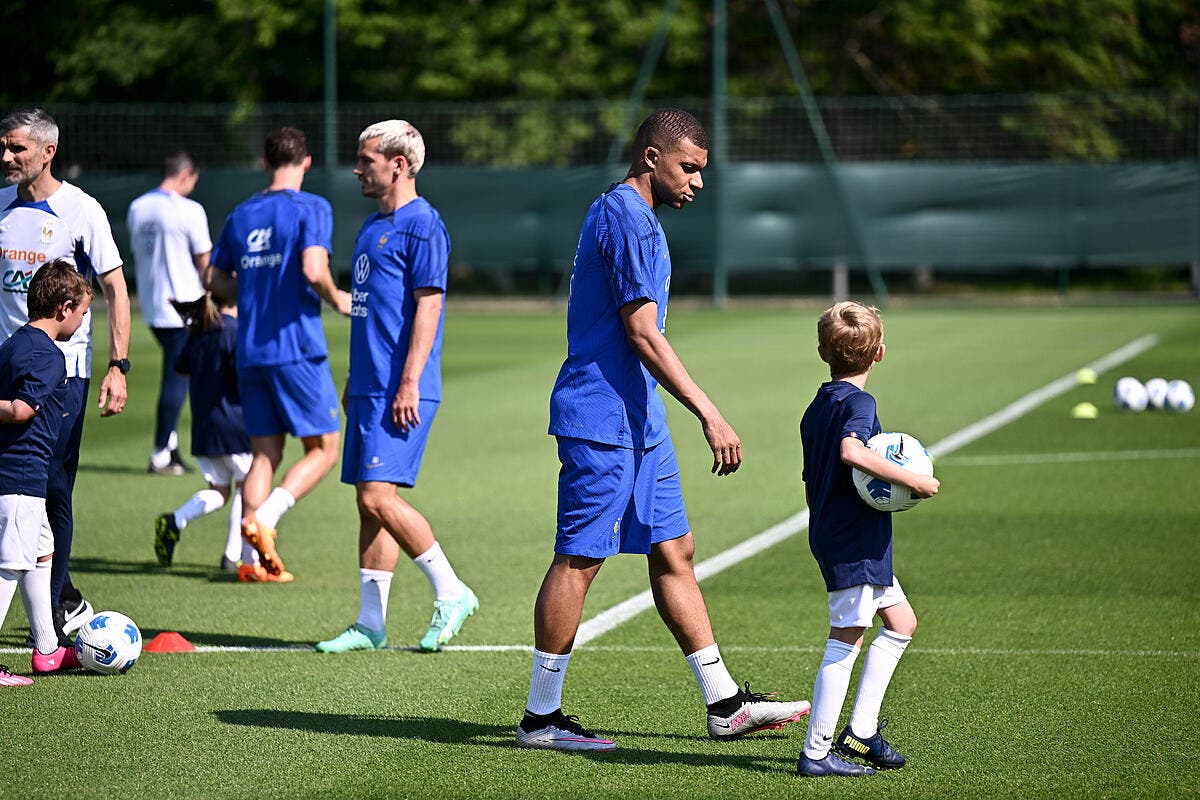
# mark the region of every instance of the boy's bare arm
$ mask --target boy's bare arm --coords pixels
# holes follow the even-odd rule
[[[927,498],[937,494],[940,483],[935,477],[922,475],[903,468],[885,459],[869,448],[857,437],[844,437],[841,443],[841,459],[847,465],[894,484],[906,487],[919,497]]]
[[[18,424],[22,424],[31,420],[36,413],[35,409],[22,400],[16,399],[14,400],[0,400],[0,423]]]

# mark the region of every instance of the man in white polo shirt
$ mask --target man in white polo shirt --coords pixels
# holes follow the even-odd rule
[[[120,258],[105,212],[98,202],[79,188],[52,176],[51,164],[58,148],[58,126],[52,117],[42,108],[24,108],[11,111],[0,119],[0,167],[7,185],[0,189],[0,339],[6,339],[28,321],[27,302],[28,282],[39,267],[60,255],[70,259],[84,276],[97,282],[106,302],[109,333],[108,364],[100,385],[98,402],[103,417],[121,413],[126,404],[130,318],[129,302]],[[91,616],[91,606],[71,583],[68,567],[73,531],[72,494],[77,470],[92,356],[90,312],[69,342],[59,344],[64,353],[68,380],[68,393],[61,433],[51,458],[47,491],[47,514],[54,536],[51,590],[56,626],[64,634],[75,630]]]
[[[162,350],[163,354],[153,447],[147,471],[167,475],[180,475],[192,470],[179,455],[176,427],[188,390],[188,377],[175,371],[174,365],[188,338],[188,330],[170,301],[191,302],[204,295],[200,274],[207,267],[212,246],[206,214],[202,206],[189,198],[197,183],[198,173],[194,159],[187,152],[178,151],[165,156],[160,186],[135,199],[128,210],[127,224],[136,271],[138,300],[144,319]]]

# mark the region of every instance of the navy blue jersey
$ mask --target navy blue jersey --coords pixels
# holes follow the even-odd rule
[[[593,203],[584,220],[573,265],[567,315],[567,357],[560,370],[551,397],[549,434],[629,448],[651,448],[668,436],[664,403],[656,390],[658,384],[629,344],[619,309],[638,298],[656,302],[658,329],[664,332],[672,268],[665,234],[654,212],[633,187],[623,184],[612,186]]]
[[[174,366],[176,371],[190,376],[189,387],[192,418],[192,455],[210,457],[249,452],[252,448],[245,427],[238,386],[236,364],[237,318],[222,314],[223,328],[190,336]]]
[[[862,501],[853,484],[850,467],[842,461],[840,453],[842,440],[848,437],[859,438],[864,444],[881,430],[874,397],[846,381],[824,383],[805,412],[800,425],[804,463],[802,472],[810,511],[809,534],[810,549],[819,564],[828,592],[865,584],[890,586],[893,580],[891,515],[872,508]]]
[[[408,354],[416,308],[415,289],[432,289],[445,292],[450,241],[445,227],[437,211],[423,198],[419,197],[389,214],[374,214],[365,221],[356,240],[352,290],[350,357],[348,396],[395,396]],[[419,381],[420,400],[440,401],[443,321],[439,319],[434,341]]]
[[[61,427],[67,379],[65,359],[62,351],[44,331],[27,324],[16,330],[0,347],[0,398],[8,400],[19,399],[37,411],[32,419],[24,424],[0,424],[0,495],[16,494],[45,498],[49,460]]]

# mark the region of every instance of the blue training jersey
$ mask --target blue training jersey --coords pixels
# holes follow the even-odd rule
[[[20,399],[37,411],[32,419],[24,424],[0,424],[0,495],[15,494],[45,498],[49,462],[54,444],[58,438],[62,422],[67,374],[64,355],[56,344],[44,331],[27,324],[16,331],[0,347],[0,398],[11,400]]]
[[[664,332],[672,267],[665,234],[652,209],[630,185],[614,184],[591,205],[583,223],[573,267],[567,317],[568,352],[551,394],[549,434],[638,449],[653,447],[668,436],[665,407],[656,390],[658,384],[629,345],[619,310],[626,304],[644,298],[657,303],[657,326]]]
[[[318,246],[332,252],[332,209],[327,199],[299,190],[265,191],[239,204],[227,219],[211,259],[217,269],[236,274],[238,286],[239,332],[237,356],[239,364],[244,367],[276,365],[327,356],[327,349],[320,317],[320,299],[304,278],[301,255],[307,247]]]
[[[237,379],[236,362],[237,318],[222,313],[222,328],[190,335],[174,365],[176,372],[189,375],[189,391],[192,420],[192,455],[210,457],[250,452],[250,441],[246,432]]]
[[[800,425],[804,461],[802,476],[806,486],[810,512],[809,544],[829,591],[865,584],[891,586],[893,577],[891,516],[867,505],[858,494],[851,477],[852,469],[840,459],[841,441],[854,436],[865,443],[881,430],[874,397],[845,380],[823,383],[805,412]]]
[[[414,290],[426,288],[446,290],[448,257],[450,250],[449,236],[439,214],[424,198],[418,197],[390,214],[374,214],[365,221],[358,235],[353,262],[350,357],[348,392],[350,396],[395,396],[408,354],[416,306]],[[443,320],[439,317],[436,335],[419,381],[420,400],[441,401],[441,360]]]

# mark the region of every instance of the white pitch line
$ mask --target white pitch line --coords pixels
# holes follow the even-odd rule
[[[1077,370],[1032,392],[994,413],[946,437],[927,449],[934,458],[951,453],[1015,420],[1042,404],[1073,389],[1078,383]],[[809,512],[807,508],[766,530],[696,565],[695,569],[698,580],[704,580],[806,529],[809,521]],[[584,645],[654,606],[651,590],[646,590],[598,614],[580,625],[575,641],[576,646]],[[1158,337],[1150,333],[1084,366],[1099,374],[1133,358],[1157,344]]]
[[[905,654],[959,657],[971,656],[984,657],[1042,657],[1052,656],[1074,657],[1200,659],[1200,651],[1137,649],[1132,650],[1085,648],[947,648],[911,646]],[[198,654],[250,654],[315,653],[312,646],[200,646],[190,652]],[[803,645],[790,646],[724,646],[722,651],[780,654],[815,654],[823,652],[823,647]],[[479,653],[532,653],[533,645],[450,645],[441,649],[448,652]],[[677,654],[678,648],[671,646],[588,645],[585,649],[590,652],[648,653]],[[418,646],[388,646],[381,650],[396,652],[423,652]],[[27,648],[0,648],[0,655],[23,655],[29,652]]]
[[[970,456],[958,456],[939,460],[938,465],[967,466],[998,466],[1044,464],[1083,463],[1106,461],[1185,459],[1200,457],[1200,448],[1181,448],[1177,449],[1077,452],[1005,454]]]

